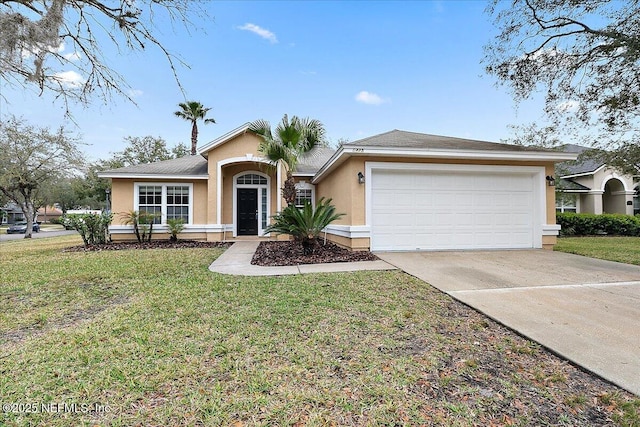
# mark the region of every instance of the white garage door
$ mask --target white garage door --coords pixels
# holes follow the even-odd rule
[[[422,170],[418,169],[400,170],[377,168],[370,171],[371,187],[370,193],[371,237],[371,250],[428,250],[534,248],[536,184],[533,172],[514,172],[512,167],[508,171],[446,170]]]

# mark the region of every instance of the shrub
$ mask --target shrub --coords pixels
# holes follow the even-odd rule
[[[556,217],[556,221],[561,227],[560,234],[564,236],[603,235],[601,234],[624,236],[640,236],[640,217],[621,214],[588,214],[584,213],[580,214],[572,213],[557,213]]]
[[[305,205],[301,208],[291,205],[287,206],[284,210],[272,217],[273,223],[265,229],[265,233],[288,234],[301,243],[303,247],[303,253],[306,255],[312,254],[318,244],[318,239],[323,229],[331,223],[344,215],[340,213],[335,213],[335,208],[331,203],[332,199],[327,199],[321,198],[314,209],[309,201],[305,201]]]
[[[65,228],[76,230],[81,236],[85,246],[106,243],[110,238],[108,228],[113,216],[111,213],[104,212],[100,214],[86,213],[88,214],[66,214],[62,217],[61,221]]]
[[[175,242],[178,240],[177,235],[184,230],[184,221],[180,218],[170,218],[166,221],[169,231],[170,237],[170,241]]]

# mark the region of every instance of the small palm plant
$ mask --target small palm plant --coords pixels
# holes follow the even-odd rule
[[[341,213],[336,213],[335,208],[331,203],[332,199],[327,199],[321,198],[314,209],[309,201],[305,201],[304,207],[299,208],[292,204],[289,205],[279,213],[272,217],[273,223],[265,229],[265,233],[273,232],[277,234],[284,234],[291,235],[295,240],[300,242],[303,248],[304,255],[308,255],[313,254],[318,244],[318,238],[324,228],[334,221],[345,215]]]
[[[150,242],[153,231],[153,225],[159,214],[143,211],[137,211],[131,210],[120,215],[124,225],[132,225],[137,239],[139,243]]]
[[[183,231],[185,225],[183,218],[170,218],[166,220],[169,231],[170,236],[169,240],[172,242],[176,242],[178,239],[177,235]]]

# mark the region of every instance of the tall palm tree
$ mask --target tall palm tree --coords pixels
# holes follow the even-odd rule
[[[283,190],[283,197],[289,206],[294,204],[296,193],[293,175],[300,157],[318,146],[324,146],[326,142],[324,125],[316,119],[302,118],[293,115],[290,121],[286,114],[272,132],[270,122],[263,120],[256,120],[250,124],[249,129],[263,138],[258,150],[274,165],[282,164],[286,169],[287,178]]]
[[[202,119],[205,124],[210,123],[215,123],[215,119],[211,118],[206,119],[205,117],[207,113],[212,108],[205,108],[200,102],[194,101],[189,101],[178,104],[181,110],[174,112],[174,115],[192,123],[191,142],[191,155],[195,155],[196,151],[198,135],[197,121]]]

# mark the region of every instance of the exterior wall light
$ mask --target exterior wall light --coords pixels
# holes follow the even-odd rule
[[[358,178],[358,183],[360,184],[364,184],[365,182],[365,178],[362,172],[358,172],[357,176]]]
[[[552,176],[546,176],[546,179],[548,183],[548,186],[552,186],[551,187],[555,186],[555,178]]]

